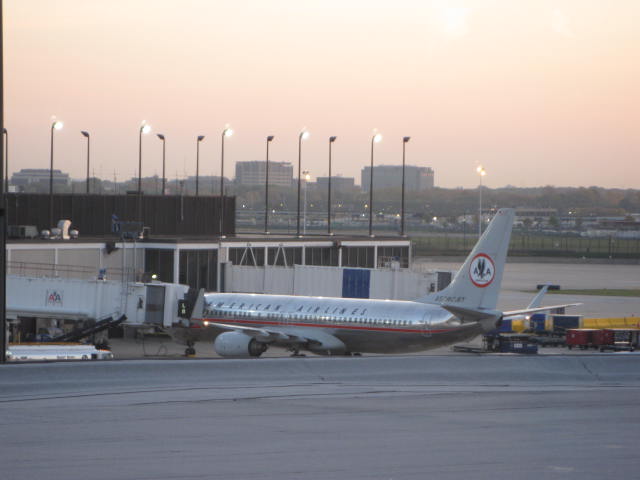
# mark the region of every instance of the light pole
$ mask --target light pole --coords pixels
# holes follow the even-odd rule
[[[204,140],[205,136],[203,135],[198,135],[196,145],[197,143],[196,154],[196,185],[195,194],[197,198],[199,195],[199,148],[200,142]]]
[[[298,146],[298,171],[297,206],[297,211],[296,234],[299,238],[300,234],[300,206],[301,172],[301,155],[302,141],[307,139],[310,134],[305,128],[299,133]]]
[[[307,202],[307,187],[308,183],[311,178],[309,171],[303,171],[304,181],[304,197],[303,220],[303,235],[306,235],[306,222]]]
[[[90,192],[90,188],[89,184],[90,180],[90,136],[89,132],[85,131],[81,131],[81,133],[87,140],[87,156],[86,179],[86,193],[89,194]]]
[[[221,153],[221,166],[220,189],[220,223],[219,234],[221,238],[224,238],[224,233],[223,229],[224,225],[224,150],[225,138],[230,136],[233,134],[233,130],[227,126],[222,132]]]
[[[383,139],[380,133],[376,133],[372,136],[371,143],[371,149],[370,172],[370,184],[369,191],[370,189],[369,202],[369,237],[373,236],[372,231],[372,225],[373,203],[373,178],[374,170],[373,172],[374,158],[374,144],[379,142]]]
[[[329,162],[328,185],[328,210],[327,214],[328,226],[328,234],[332,236],[331,225],[331,197],[332,189],[331,191],[332,169],[332,145],[338,137],[332,135],[329,139]]]
[[[8,194],[9,184],[8,167],[9,163],[8,158],[9,149],[8,144],[9,146],[9,141],[8,132],[6,128],[3,128],[3,133],[5,137],[5,185],[4,192]]]
[[[269,233],[268,228],[268,221],[269,199],[269,147],[274,138],[273,134],[266,137],[266,150],[265,183],[265,208],[264,233],[267,234]]]
[[[486,174],[486,170],[480,164],[476,169],[479,176],[479,207],[478,226],[479,238],[482,234],[482,179]]]
[[[141,178],[142,160],[142,135],[151,132],[151,126],[147,124],[144,120],[140,126],[139,133],[139,158],[138,181],[138,196],[140,196],[142,192]]]
[[[49,204],[50,208],[49,217],[49,228],[53,227],[53,176],[54,154],[54,131],[59,130],[63,128],[63,122],[54,119],[51,126],[50,145],[50,164],[49,187]]]
[[[401,205],[401,224],[400,235],[405,237],[405,148],[407,143],[409,142],[410,138],[408,135],[403,138],[402,163],[402,184],[401,188],[402,192]]]
[[[162,149],[162,195],[165,195],[166,183],[166,169],[165,171],[166,164],[166,160],[165,151],[166,153],[165,144],[165,139],[166,141],[164,134],[157,133],[157,137],[161,140],[162,140],[162,144],[163,148]]]
[[[141,197],[142,193],[141,177],[142,171],[142,135],[150,132],[151,126],[147,124],[144,120],[140,126],[139,133],[139,158],[138,181],[138,189],[137,193],[138,199],[138,221],[142,223],[142,201]]]

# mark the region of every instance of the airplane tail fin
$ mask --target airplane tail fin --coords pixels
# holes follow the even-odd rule
[[[451,284],[441,291],[432,293],[415,301],[421,302],[452,306],[459,308],[475,310],[492,310],[496,309],[512,228],[516,210],[504,208],[499,210],[455,276]]]
[[[549,288],[549,284],[544,284],[542,287],[532,300],[527,307],[528,308],[535,308],[540,307],[541,303],[542,303],[542,299],[548,290]]]

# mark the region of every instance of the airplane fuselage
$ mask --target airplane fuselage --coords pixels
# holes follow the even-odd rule
[[[223,293],[205,294],[205,306],[201,325],[197,320],[193,325],[203,327],[199,333],[199,339],[212,339],[226,330],[214,327],[216,323],[232,326],[268,329],[273,332],[283,331],[288,337],[317,338],[320,345],[308,345],[303,347],[317,353],[336,354],[343,349],[347,352],[378,353],[398,353],[417,352],[471,338],[482,332],[478,324],[462,324],[455,316],[438,306],[418,302],[362,299]],[[288,346],[291,342],[284,340],[271,342],[276,345]],[[338,339],[342,344],[332,345],[332,338]]]

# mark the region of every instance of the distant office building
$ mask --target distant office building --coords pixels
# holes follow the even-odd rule
[[[242,161],[236,163],[236,183],[247,186],[264,185],[266,177],[266,161]],[[291,186],[293,178],[293,167],[291,163],[285,162],[275,162],[269,161],[269,185]]]
[[[331,181],[332,190],[336,191],[353,189],[355,185],[355,178],[351,177],[332,176]],[[317,187],[321,189],[327,189],[329,177],[317,177]]]
[[[29,186],[47,186],[48,189],[50,178],[50,169],[21,169],[20,171],[13,174],[10,181],[11,184],[19,188],[23,188]],[[54,186],[60,186],[71,187],[71,180],[68,174],[54,168],[53,173],[53,182]]]
[[[407,165],[405,168],[405,187],[406,191],[422,191],[430,189],[434,187],[434,172],[432,168],[426,167],[420,167]],[[374,178],[373,176],[374,189],[402,188],[402,165],[381,165],[379,166],[374,166]],[[361,174],[361,186],[363,191],[369,191],[371,167],[367,166],[362,169]]]

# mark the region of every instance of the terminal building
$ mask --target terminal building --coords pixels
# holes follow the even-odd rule
[[[420,167],[407,165],[405,168],[405,187],[406,191],[421,191],[428,190],[434,187],[434,172],[432,168],[426,167]],[[401,188],[402,184],[402,165],[380,165],[374,166],[373,189],[380,189]],[[361,184],[362,190],[368,192],[369,190],[371,175],[371,166],[365,166],[361,172]]]
[[[237,233],[235,223],[235,198],[217,196],[82,195],[62,194],[53,195],[53,209],[49,209],[49,196],[42,194],[7,194],[7,218],[12,234],[7,247],[8,274],[39,276],[64,270],[79,278],[100,272],[109,278],[136,280],[155,278],[165,282],[186,284],[193,288],[211,291],[274,291],[287,294],[293,287],[278,289],[276,280],[269,282],[267,276],[283,276],[283,269],[288,269],[286,282],[292,283],[296,267],[326,267],[372,269],[392,266],[400,270],[410,267],[411,251],[409,238],[397,236],[312,235],[298,237],[294,235],[262,235]],[[52,228],[61,219],[70,220],[70,229],[78,232],[73,238]],[[262,287],[258,288],[250,277],[260,277]],[[222,231],[221,226],[221,205],[224,209]],[[42,237],[42,230],[48,230],[50,234]],[[316,288],[317,295],[323,291]]]

